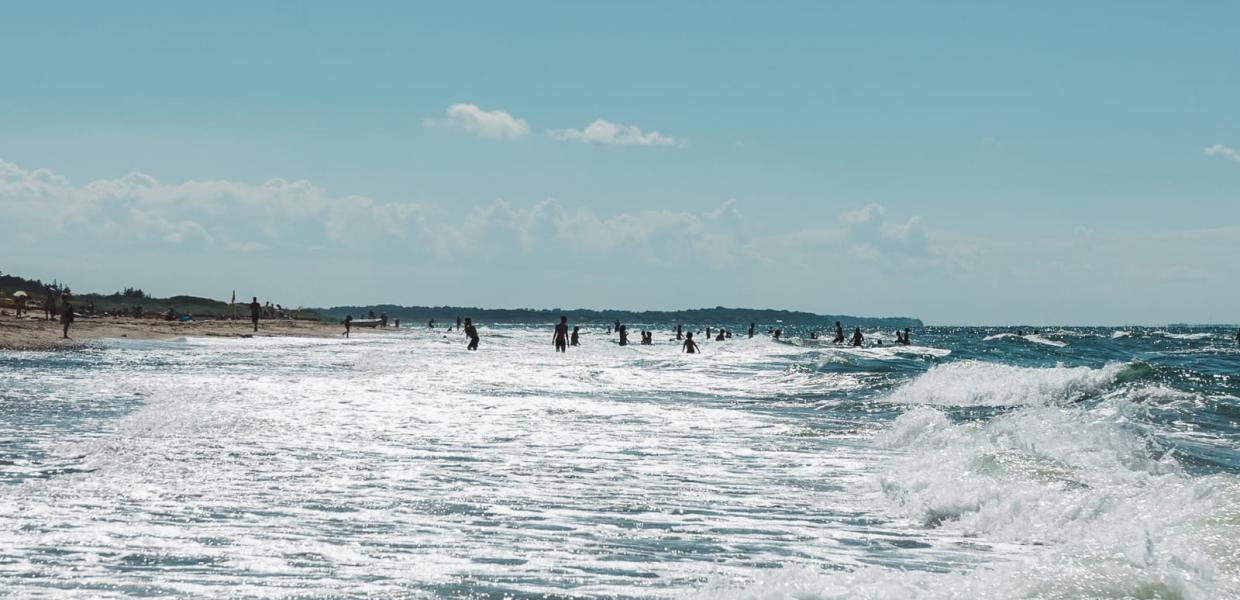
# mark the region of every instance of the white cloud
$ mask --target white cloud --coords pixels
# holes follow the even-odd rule
[[[473,104],[459,103],[450,106],[446,111],[447,117],[440,120],[428,119],[423,124],[432,127],[458,127],[472,134],[489,139],[511,140],[519,138],[529,133],[530,129],[527,123],[503,110],[484,110]]]
[[[1204,153],[1208,156],[1222,156],[1236,161],[1240,161],[1240,151],[1238,151],[1222,144],[1216,144],[1205,149]]]
[[[919,217],[914,216],[903,222],[892,222],[887,219],[887,209],[880,205],[871,203],[857,210],[842,213],[840,219],[846,226],[850,255],[865,260],[877,260],[887,255],[895,254],[914,257],[925,257],[931,255],[931,247],[924,227]]]
[[[573,141],[606,145],[639,145],[643,146],[670,145],[676,144],[676,140],[657,131],[643,132],[639,126],[614,123],[599,118],[583,129],[562,129],[552,130],[548,133],[555,139],[561,141]]]

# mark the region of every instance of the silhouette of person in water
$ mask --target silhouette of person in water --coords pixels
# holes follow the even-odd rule
[[[427,327],[428,325],[428,328],[434,329],[435,319],[431,318],[428,322]]]
[[[621,324],[618,319],[614,322],[613,329],[617,334],[620,332],[621,328]]]
[[[60,317],[63,328],[63,339],[69,339],[68,332],[74,320],[74,310],[70,302],[66,299],[62,306]]]
[[[835,323],[835,336],[832,343],[841,343],[845,341],[844,335],[841,323],[837,320]]]
[[[857,347],[862,346],[864,338],[859,327],[856,327],[852,336],[851,345]]]
[[[754,336],[754,332],[755,324],[751,322],[748,329],[748,337],[752,339]]]
[[[254,332],[258,332],[258,325],[263,307],[257,302],[257,297],[252,297],[252,301],[249,305]]]
[[[464,323],[464,331],[469,340],[467,350],[472,351],[477,351],[479,340],[479,336],[476,329],[472,323],[471,318],[465,318]]]
[[[816,331],[811,331],[810,335],[810,339],[814,340],[818,339],[818,335]]]
[[[1240,344],[1240,329],[1237,330],[1236,338],[1237,344]]]
[[[579,345],[579,332],[580,326],[574,326],[571,336],[570,345],[575,347]]]
[[[676,329],[676,340],[683,340],[683,327],[681,324],[677,324]]]
[[[627,330],[626,326],[622,325],[618,325],[617,330],[619,333],[619,345],[624,346],[628,346],[628,337]]]
[[[782,329],[776,328],[773,332],[773,338],[777,340],[781,338],[782,334]]]
[[[461,330],[462,324],[462,320],[461,316],[457,315],[455,323],[456,330]]]
[[[907,346],[911,345],[910,338],[910,329],[906,327],[904,330],[903,335],[901,342],[903,345]]]
[[[353,319],[352,314],[346,316],[343,322],[345,327],[345,331],[343,335],[347,338],[350,337],[351,327],[351,323]]]
[[[711,336],[711,328],[706,326],[705,331],[705,337],[709,340]]]
[[[555,327],[553,339],[553,343],[557,352],[566,352],[568,341],[568,328],[566,316],[561,316],[560,322]]]
[[[686,338],[683,344],[682,349],[684,353],[698,353],[700,350],[697,344],[693,340],[693,332],[686,333]]]
[[[715,338],[715,341],[724,341],[726,336],[725,335],[725,330],[721,328]]]

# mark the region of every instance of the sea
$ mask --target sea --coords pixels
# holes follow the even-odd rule
[[[619,346],[604,324],[583,324],[580,346],[556,354],[550,325],[482,325],[479,351],[468,352],[461,332],[419,327],[333,339],[259,338],[184,338],[167,341],[102,341],[68,352],[0,351],[0,596],[21,598],[142,597],[211,598],[1084,598],[1207,599],[1240,597],[1240,351],[1230,328],[1039,328],[927,327],[912,331],[912,346],[894,346],[894,331],[867,331],[864,348],[836,346],[791,325],[774,341],[761,323],[759,336],[700,341],[701,354],[682,354],[668,324],[633,324],[629,331],[654,330],[654,345]]]

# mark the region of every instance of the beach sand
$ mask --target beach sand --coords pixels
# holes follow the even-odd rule
[[[183,322],[146,319],[101,317],[95,318],[81,317],[73,323],[69,333],[71,339],[63,339],[60,321],[46,321],[39,319],[17,318],[9,315],[0,317],[0,349],[55,350],[76,348],[91,340],[116,338],[154,340],[197,336],[252,337],[338,337],[343,331],[343,325],[308,321],[261,320],[258,333],[254,333],[250,320],[220,321],[210,320]]]

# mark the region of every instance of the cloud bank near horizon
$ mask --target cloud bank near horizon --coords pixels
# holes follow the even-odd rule
[[[374,291],[376,302],[417,287],[415,282],[389,279],[382,265],[403,264],[433,281],[441,279],[500,304],[587,306],[614,302],[634,307],[744,305],[812,309],[819,298],[827,311],[918,316],[935,320],[935,308],[949,315],[958,306],[999,306],[1042,296],[1047,317],[1056,314],[1054,297],[1068,293],[1127,298],[1141,290],[1163,303],[1209,304],[1201,297],[1237,275],[1237,268],[1221,258],[1240,250],[1240,226],[1133,234],[1082,229],[1034,240],[990,239],[934,230],[918,215],[893,216],[885,206],[869,202],[840,212],[833,222],[799,222],[793,229],[765,230],[746,216],[741,199],[723,199],[716,208],[704,211],[638,210],[600,214],[551,197],[527,205],[496,198],[462,209],[425,202],[383,201],[359,195],[335,194],[309,181],[274,178],[260,184],[221,180],[166,183],[142,172],[80,184],[47,169],[28,169],[0,159],[0,231],[10,248],[7,270],[32,264],[38,277],[81,278],[80,267],[112,287],[153,285],[135,280],[135,258],[170,280],[171,292],[202,292],[192,286],[203,280],[227,281],[249,265],[263,265],[264,272],[244,275],[268,285],[302,291],[326,264],[346,271],[342,278]],[[581,301],[553,291],[561,280]],[[178,264],[191,265],[200,273],[179,274]],[[486,282],[475,282],[472,273],[488,273]],[[321,294],[325,284],[317,282],[311,293]],[[52,265],[65,274],[45,272]]]

